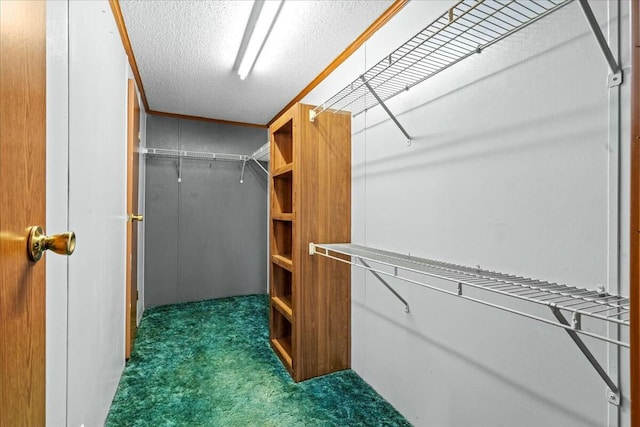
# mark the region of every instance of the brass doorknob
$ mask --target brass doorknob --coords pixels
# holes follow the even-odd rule
[[[143,215],[139,215],[131,214],[129,218],[130,221],[143,221]]]
[[[62,255],[70,255],[75,251],[76,238],[75,233],[71,231],[50,236],[45,236],[41,227],[37,226],[33,226],[30,230],[27,245],[30,258],[36,262],[40,260],[44,251],[49,250]]]

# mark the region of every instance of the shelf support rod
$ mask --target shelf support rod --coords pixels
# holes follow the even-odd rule
[[[254,158],[251,159],[265,172],[265,174],[269,175],[269,172]]]
[[[609,87],[619,86],[622,82],[622,71],[614,55],[613,54],[605,37],[601,30],[590,6],[588,0],[577,0],[584,14],[588,24],[609,66],[611,73],[609,80]]]
[[[245,158],[242,162],[242,168],[241,172],[240,183],[243,183],[244,176],[246,163],[247,161]]]
[[[600,376],[609,388],[608,397],[608,401],[618,406],[620,403],[620,391],[586,345],[574,330],[570,329],[564,329],[568,334]],[[557,307],[549,307],[559,323],[568,326],[572,326],[569,322]],[[579,322],[577,322],[578,325],[574,324],[575,326],[579,326]]]
[[[361,258],[357,257],[360,263],[367,268],[370,273],[375,277],[391,292],[405,305],[405,312],[408,313],[410,312],[409,306],[407,301],[394,290],[376,271],[372,270],[368,263]]]
[[[363,74],[361,77],[361,79],[369,91],[374,97],[382,107],[396,125],[401,131],[407,139],[407,146],[411,145],[411,138],[408,133],[389,109],[383,101],[374,90],[366,80]]]

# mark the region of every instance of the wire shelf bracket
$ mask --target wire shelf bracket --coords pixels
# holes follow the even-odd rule
[[[601,30],[590,6],[588,0],[577,0],[584,14],[590,29],[596,40],[600,49],[602,52],[609,67],[610,71],[608,82],[608,87],[613,87],[621,85],[623,80],[622,70],[615,57],[604,35]]]
[[[389,116],[396,125],[404,135],[407,139],[407,146],[411,146],[411,138],[407,132],[394,115],[389,109],[384,102],[378,95],[375,91],[367,81],[364,76],[361,76],[363,83],[378,102],[379,104]]]
[[[405,313],[409,313],[410,311],[408,302],[380,276],[377,272],[372,269],[366,261],[359,257],[357,257],[357,260],[389,290],[397,298],[405,305]],[[397,269],[396,272],[397,275]]]
[[[571,324],[557,307],[550,307],[553,314],[560,323],[568,326],[572,326],[572,329],[564,329],[590,363],[609,388],[607,395],[608,401],[616,406],[620,406],[620,392],[617,386],[589,349],[584,342],[573,329],[580,329],[581,315],[574,312],[572,316],[572,322]]]
[[[583,328],[582,321],[585,316],[598,323],[612,324],[628,328],[630,323],[630,301],[628,297],[608,293],[601,289],[593,290],[495,272],[400,254],[348,243],[325,244],[309,243],[309,254],[322,256],[367,270],[383,283],[405,306],[405,311],[409,313],[409,304],[381,276],[387,276],[425,287],[429,289],[511,313],[564,329],[608,387],[607,398],[614,405],[620,405],[620,390],[580,337],[587,336],[621,347],[629,348],[629,343],[615,339],[596,331]],[[555,319],[546,318],[502,303],[490,301],[489,295],[498,295],[510,301],[518,300],[549,307]],[[471,288],[480,296],[473,296],[467,293]],[[571,322],[566,318],[564,313],[571,313]]]
[[[259,161],[269,161],[270,149],[269,142],[268,142],[262,146],[255,151],[249,156],[247,160],[253,160],[257,166],[269,177],[269,172]]]

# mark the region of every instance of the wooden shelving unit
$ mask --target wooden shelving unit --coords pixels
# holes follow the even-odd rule
[[[308,255],[308,243],[315,241],[350,241],[351,188],[350,119],[349,113],[326,114],[311,123],[307,117],[314,106],[296,104],[270,126],[271,206],[270,210],[271,244],[270,335],[272,347],[296,382],[350,367],[350,267]]]

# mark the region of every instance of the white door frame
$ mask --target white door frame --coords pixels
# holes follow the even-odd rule
[[[47,34],[46,81],[46,215],[47,231],[68,230],[68,143],[69,137],[68,93],[68,2],[64,1],[46,2],[46,28]],[[46,256],[46,418],[47,426],[66,426],[67,392],[67,313],[68,257]]]

